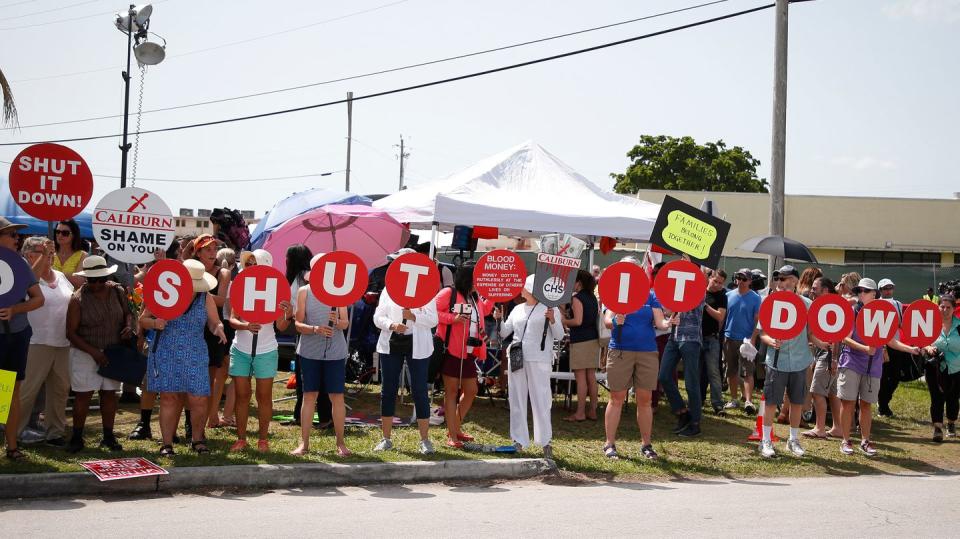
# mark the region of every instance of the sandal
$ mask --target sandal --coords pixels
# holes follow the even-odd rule
[[[231,418],[229,419],[225,418],[219,423],[218,427],[236,427],[237,425],[236,420],[235,418]]]
[[[172,445],[163,445],[160,451],[159,456],[163,458],[171,458],[175,456],[175,452]]]
[[[586,417],[582,418],[578,418],[572,415],[563,418],[563,421],[568,422],[577,423],[581,422],[585,422],[587,419]]]
[[[814,430],[808,430],[801,433],[802,436],[806,438],[818,439],[822,439],[824,440],[828,439],[828,435],[824,434],[822,435]]]
[[[465,442],[471,442],[475,440],[476,439],[472,436],[468,434],[461,432],[459,433],[458,433],[456,437],[458,441]]]
[[[6,449],[6,458],[10,460],[14,460],[15,461],[25,459],[26,455],[18,448],[12,449]]]
[[[340,449],[342,448],[337,448],[337,455],[344,458],[352,456],[352,452],[348,449],[346,448]]]
[[[269,444],[268,440],[263,439],[259,439],[257,443],[257,448],[259,452],[264,453],[269,452]]]
[[[616,449],[615,445],[605,445],[603,448],[604,455],[609,459],[615,460],[619,459],[619,455]]]
[[[204,439],[199,441],[193,442],[191,444],[192,449],[199,455],[209,454],[211,452],[207,446],[207,440]]]
[[[457,440],[453,440],[448,438],[446,441],[446,445],[451,448],[458,449],[463,449],[464,445],[461,441]]]

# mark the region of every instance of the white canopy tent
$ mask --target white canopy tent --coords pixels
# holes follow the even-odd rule
[[[604,236],[625,240],[643,241],[648,240],[659,211],[659,205],[604,191],[562,162],[539,145],[530,141],[490,157],[442,180],[416,186],[376,201],[374,206],[385,210],[400,222],[410,223],[412,228],[430,228],[448,232],[456,225],[497,227],[503,236],[536,236],[547,233],[570,233],[589,240]]]

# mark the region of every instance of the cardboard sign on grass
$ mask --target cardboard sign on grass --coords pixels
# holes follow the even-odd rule
[[[650,237],[650,242],[676,253],[688,255],[694,263],[710,268],[717,268],[730,228],[730,224],[703,211],[666,195]]]

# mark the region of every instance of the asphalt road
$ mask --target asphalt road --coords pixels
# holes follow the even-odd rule
[[[278,491],[261,493],[157,496],[137,499],[81,499],[0,501],[4,537],[160,537],[183,536],[256,537],[337,536],[364,537],[441,537],[462,536],[527,537],[664,536],[736,537],[772,535],[787,537],[955,537],[960,535],[960,476],[930,476],[916,475],[735,481],[715,480],[657,483],[576,483],[555,479],[483,485],[432,484],[404,486],[395,485]]]

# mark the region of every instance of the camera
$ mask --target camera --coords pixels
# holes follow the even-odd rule
[[[475,337],[468,337],[467,340],[467,345],[473,347],[479,347],[483,345],[483,343],[482,339]]]
[[[473,309],[471,305],[467,303],[460,304],[456,304],[454,307],[454,313],[461,315],[468,315],[473,313]]]

